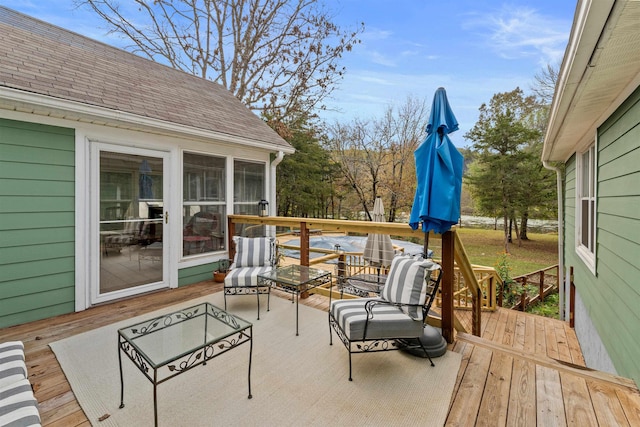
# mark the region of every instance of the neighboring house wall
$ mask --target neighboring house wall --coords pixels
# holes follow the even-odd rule
[[[74,181],[75,165],[74,130],[65,128],[0,119],[0,328],[12,325],[36,320],[74,311],[74,244],[75,236],[74,213],[75,208]]]
[[[565,221],[566,241],[565,260],[567,267],[574,266],[574,281],[578,295],[575,321],[577,334],[588,366],[603,370],[611,370],[611,362],[619,375],[632,378],[640,384],[640,253],[640,159],[640,89],[637,89],[598,130],[597,157],[597,222],[596,277],[587,269],[575,252],[575,191],[576,163],[574,155],[566,164],[566,210]]]

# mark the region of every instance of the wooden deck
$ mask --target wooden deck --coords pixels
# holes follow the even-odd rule
[[[483,338],[460,333],[451,348],[463,356],[446,425],[455,426],[487,425],[560,426],[568,425],[633,426],[640,425],[640,392],[631,380],[584,368],[584,361],[574,332],[563,322],[503,309],[493,313],[483,313],[482,326]],[[88,426],[89,422],[80,407],[54,355],[48,345],[60,339],[221,290],[221,285],[210,281],[175,289],[164,291],[100,306],[81,312],[0,330],[0,341],[21,340],[25,343],[27,365],[44,426]],[[306,305],[327,310],[328,299],[318,294],[301,301]],[[468,323],[470,312],[457,312],[463,324]]]

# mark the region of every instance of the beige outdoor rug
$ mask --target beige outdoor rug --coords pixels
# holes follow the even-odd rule
[[[257,321],[255,296],[233,296],[227,299],[229,311],[253,323],[252,400],[248,400],[247,375],[249,344],[244,344],[201,366],[197,367],[158,386],[158,417],[160,426],[222,426],[379,425],[383,426],[406,425],[439,426],[444,425],[461,358],[459,354],[450,351],[434,360],[436,367],[430,367],[427,360],[396,351],[353,356],[353,382],[348,382],[348,353],[334,333],[334,346],[329,346],[329,328],[326,312],[300,305],[300,335],[295,337],[295,304],[272,295],[270,312],[266,312],[266,295],[263,306],[261,299],[261,320]],[[117,328],[205,301],[223,308],[222,294],[218,293],[68,338],[51,344],[79,402],[92,424],[96,426],[153,426],[153,386],[124,354],[125,407],[119,410],[120,386],[118,365]]]

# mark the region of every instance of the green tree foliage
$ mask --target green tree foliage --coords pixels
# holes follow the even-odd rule
[[[520,87],[510,92],[495,94],[488,105],[484,103],[480,108],[479,119],[472,129],[464,135],[466,139],[473,141],[473,148],[477,155],[477,160],[467,173],[465,179],[470,187],[479,208],[483,214],[493,215],[498,211],[504,220],[505,250],[508,253],[511,234],[510,221],[520,218],[522,231],[526,237],[526,222],[532,209],[540,207],[549,195],[542,176],[546,174],[542,169],[539,158],[542,138],[539,116],[542,108],[534,96],[525,96]]]
[[[329,153],[322,148],[311,130],[298,128],[298,130],[290,131],[290,136],[286,139],[297,150],[294,154],[286,156],[277,168],[277,185],[278,215],[286,216],[325,218],[329,214],[333,197],[333,188],[337,168],[330,158]]]

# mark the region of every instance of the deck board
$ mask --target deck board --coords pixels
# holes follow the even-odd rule
[[[515,359],[513,366],[509,397],[507,426],[536,426],[536,395],[535,372],[535,364],[521,359]]]
[[[447,422],[449,426],[490,425],[524,426],[545,425],[592,425],[595,421],[601,425],[640,426],[640,393],[632,381],[597,371],[579,369],[585,363],[574,330],[565,322],[500,308],[494,312],[482,311],[482,338],[460,333],[450,348],[462,355]],[[19,340],[24,342],[29,375],[45,426],[90,426],[48,344],[67,337],[221,290],[222,285],[207,281],[175,289],[162,291],[99,306],[81,312],[0,330],[0,341]],[[312,295],[300,303],[323,310],[328,309],[328,297]],[[457,310],[462,324],[470,324],[470,310]],[[274,292],[275,296],[289,297],[288,294]]]
[[[513,358],[505,354],[494,354],[492,358],[482,400],[475,425],[482,426],[507,426],[507,415],[509,400],[509,394],[511,382],[513,365]]]
[[[544,366],[538,365],[536,368],[537,424],[540,426],[566,426],[566,418],[562,395],[562,388],[560,382],[560,375],[558,371]]]
[[[565,373],[561,373],[560,375],[567,425],[571,426],[582,427],[598,426],[598,422],[595,413],[587,385],[587,381],[583,378],[577,377],[573,375]]]
[[[454,402],[451,408],[445,425],[450,426],[467,426],[475,424],[478,413],[482,400],[485,385],[487,378],[492,355],[492,351],[476,346],[472,353],[459,387],[454,397]]]

